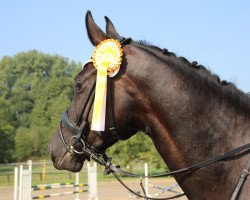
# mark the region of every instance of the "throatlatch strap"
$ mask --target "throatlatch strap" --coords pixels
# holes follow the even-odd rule
[[[117,138],[118,140],[119,138],[119,136],[116,130],[115,126],[114,113],[113,114],[114,110],[114,105],[112,101],[112,93],[111,78],[108,77],[107,90],[108,95],[107,100],[107,111],[106,116],[107,114],[107,120],[106,127],[108,127],[109,134],[110,133],[111,133],[113,137]]]

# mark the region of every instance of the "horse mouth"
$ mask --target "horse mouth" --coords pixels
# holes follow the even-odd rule
[[[81,170],[83,166],[84,162],[87,158],[83,158],[80,160],[73,156],[71,153],[67,152],[66,152],[60,160],[53,160],[53,164],[56,169],[61,170],[66,170],[72,172],[77,172],[81,171]]]

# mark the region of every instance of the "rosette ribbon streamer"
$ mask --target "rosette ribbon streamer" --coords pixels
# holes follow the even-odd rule
[[[95,94],[93,114],[92,121],[91,130],[98,131],[105,131],[106,104],[107,94],[107,77],[108,75],[112,77],[118,72],[121,64],[122,58],[122,50],[119,41],[112,39],[106,39],[98,45],[97,46],[94,51],[92,58],[93,64],[97,70],[97,77]]]

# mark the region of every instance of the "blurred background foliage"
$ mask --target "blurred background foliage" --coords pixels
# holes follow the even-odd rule
[[[73,61],[58,55],[50,55],[34,50],[27,52],[20,52],[12,57],[6,56],[0,60],[0,163],[5,163],[26,160],[32,158],[49,158],[47,148],[48,142],[58,125],[61,113],[70,104],[73,94],[74,77],[81,68],[81,63]],[[109,149],[108,153],[113,156],[113,160],[124,166],[131,166],[131,163],[143,161],[154,165],[155,168],[165,167],[162,160],[156,151],[154,146],[149,138],[145,134],[140,132],[128,140],[119,142]]]

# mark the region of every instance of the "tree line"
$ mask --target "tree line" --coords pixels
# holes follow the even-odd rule
[[[40,157],[49,157],[47,147],[49,140],[57,128],[60,118],[61,112],[70,104],[73,94],[74,77],[81,68],[81,62],[71,61],[67,58],[57,55],[46,54],[35,50],[26,52],[21,52],[13,56],[4,56],[0,61],[0,163],[5,163],[25,160],[29,158]],[[155,150],[151,141],[144,133],[137,134],[127,141],[120,142],[109,149],[109,153],[116,159],[122,160],[122,164],[126,165],[136,161],[142,160],[153,164],[157,167],[164,166],[163,162]]]

